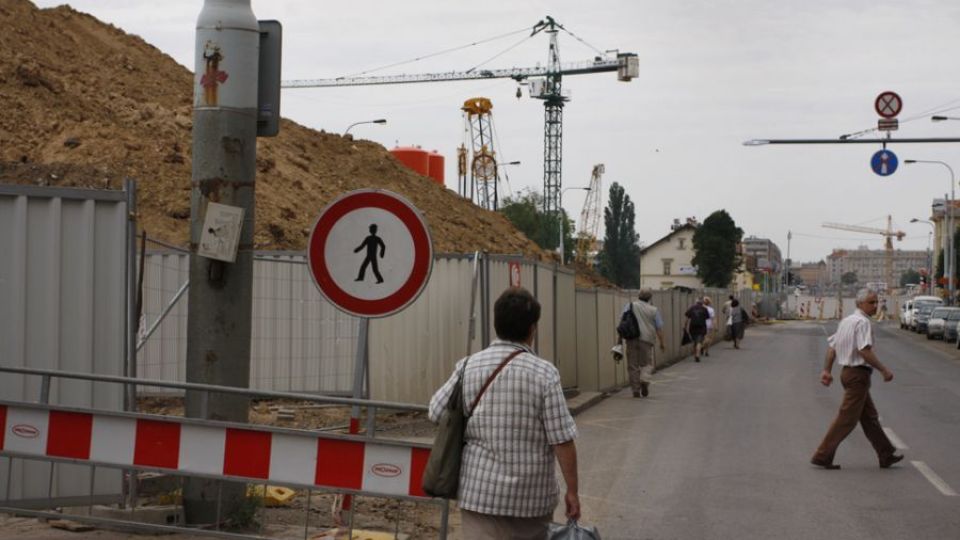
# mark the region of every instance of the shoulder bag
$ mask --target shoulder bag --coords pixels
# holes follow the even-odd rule
[[[518,349],[506,358],[487,379],[471,405],[468,412],[464,410],[463,397],[463,378],[468,360],[465,360],[460,372],[457,383],[452,392],[438,423],[438,430],[421,481],[422,488],[429,496],[456,499],[457,495],[463,448],[467,421],[472,414],[485,391],[505,365],[524,350]]]

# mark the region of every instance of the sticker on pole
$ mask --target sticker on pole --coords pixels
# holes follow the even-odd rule
[[[896,117],[902,109],[902,100],[898,94],[889,90],[878,95],[875,101],[875,111],[881,116],[888,119]]]
[[[898,164],[898,158],[892,151],[885,149],[878,151],[871,157],[871,168],[877,175],[884,176],[888,176],[892,174],[897,170]]]
[[[367,189],[350,192],[331,202],[318,216],[308,242],[308,263],[312,278],[323,296],[341,310],[359,317],[385,317],[403,310],[418,297],[426,285],[432,269],[433,255],[429,229],[419,211],[407,200],[389,191]]]

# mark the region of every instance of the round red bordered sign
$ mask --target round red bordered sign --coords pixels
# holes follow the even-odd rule
[[[902,108],[902,99],[897,93],[890,91],[885,91],[878,95],[875,101],[875,110],[881,117],[889,119],[897,116]]]
[[[312,278],[323,296],[341,310],[356,316],[373,318],[389,316],[404,309],[418,297],[428,282],[433,263],[432,240],[426,223],[418,210],[403,197],[385,190],[365,189],[344,194],[329,204],[319,215],[311,232],[307,248],[308,264]]]

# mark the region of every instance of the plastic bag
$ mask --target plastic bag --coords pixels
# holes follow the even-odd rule
[[[596,527],[579,525],[576,520],[570,520],[567,524],[551,523],[548,530],[548,540],[600,540],[601,538]]]

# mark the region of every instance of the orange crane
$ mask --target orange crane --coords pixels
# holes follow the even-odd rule
[[[580,218],[580,229],[577,234],[577,245],[575,259],[579,264],[593,267],[591,254],[596,251],[597,239],[599,228],[602,203],[602,184],[601,177],[605,170],[604,164],[598,164],[593,167],[591,179],[585,202]]]
[[[883,229],[854,225],[826,222],[822,223],[823,227],[827,228],[857,232],[883,235],[885,238],[885,273],[887,286],[890,290],[895,287],[895,283],[893,279],[893,245],[892,240],[894,237],[900,242],[906,234],[902,231],[895,231],[892,227],[892,217],[887,215],[887,228]]]
[[[528,85],[530,97],[544,101],[545,110],[544,133],[544,214],[560,216],[560,205],[562,160],[562,113],[564,105],[570,98],[562,89],[562,81],[565,76],[610,72],[616,72],[618,81],[628,82],[639,75],[639,57],[634,53],[622,53],[616,50],[601,52],[591,60],[561,64],[557,36],[561,30],[584,42],[548,15],[529,28],[531,37],[542,32],[549,37],[548,63],[544,66],[493,69],[475,68],[465,71],[451,71],[439,73],[407,74],[380,76],[353,76],[323,79],[281,81],[281,88],[319,88],[416,83],[509,78]]]

